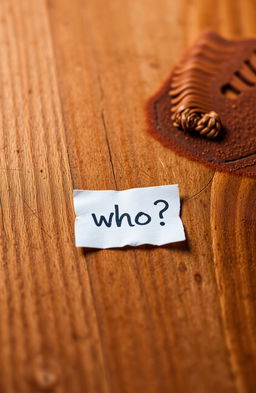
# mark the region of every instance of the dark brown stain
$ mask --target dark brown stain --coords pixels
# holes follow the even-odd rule
[[[196,273],[194,276],[194,278],[197,284],[201,284],[202,282],[202,277],[200,273]]]
[[[250,177],[256,177],[256,113],[255,109],[256,101],[256,39],[227,40],[212,32],[205,32],[198,40],[186,53],[179,64],[175,67],[170,76],[159,91],[149,100],[146,107],[150,132],[166,146],[171,148],[178,153],[192,159],[200,162],[214,169]],[[197,133],[185,132],[175,127],[171,121],[172,113],[181,105],[186,105],[193,108],[198,107],[202,112],[214,111],[219,114],[224,129],[215,140],[208,140]],[[185,73],[186,81],[183,87],[179,87],[181,82],[177,76],[177,71]],[[175,94],[170,91],[176,87]],[[192,57],[193,61],[187,62]],[[192,76],[196,74],[196,79]]]

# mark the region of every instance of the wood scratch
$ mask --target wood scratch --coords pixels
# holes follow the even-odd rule
[[[102,110],[101,114],[102,122],[104,130],[106,143],[109,155],[110,162],[113,176],[115,184],[116,188],[117,187],[117,183],[116,178],[114,166],[111,151],[110,144],[109,142],[107,128],[105,120],[104,112]]]
[[[7,229],[6,231],[5,222],[3,208],[1,197],[0,198],[0,203],[1,217],[2,225],[4,233],[6,237],[7,238],[8,238]]]
[[[165,166],[161,159],[159,157],[159,160],[163,168],[164,170],[165,168]]]
[[[43,225],[44,225],[42,220],[36,212],[32,209],[28,203],[19,192],[16,191],[18,195],[19,195],[23,202],[26,206],[39,221],[41,224],[41,228],[44,233],[51,239],[52,239],[51,235],[45,230]]]
[[[203,188],[197,192],[193,195],[184,199],[183,202],[183,203],[187,201],[195,198],[201,194],[201,193],[207,189],[207,188],[212,182],[214,178],[216,172],[214,172],[213,175]]]
[[[17,168],[0,168],[0,170],[5,171],[19,171],[23,172],[21,171],[27,172],[29,172],[29,170],[25,170],[25,171],[23,169]]]

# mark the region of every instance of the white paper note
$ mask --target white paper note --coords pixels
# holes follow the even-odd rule
[[[166,185],[162,186],[129,189],[124,191],[106,190],[99,191],[83,190],[74,190],[74,205],[76,217],[75,224],[75,241],[77,247],[105,248],[122,247],[127,245],[134,246],[145,244],[160,245],[185,240],[185,235],[182,222],[179,216],[180,208],[180,202],[178,185]]]

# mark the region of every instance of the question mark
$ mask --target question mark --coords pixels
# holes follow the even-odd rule
[[[160,218],[163,219],[163,214],[169,207],[169,205],[167,201],[163,200],[158,200],[154,202],[154,205],[157,205],[159,203],[164,203],[165,207],[160,210],[159,215]],[[165,225],[165,222],[161,221],[160,224],[161,226]]]

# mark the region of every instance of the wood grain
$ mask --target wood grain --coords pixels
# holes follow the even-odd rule
[[[208,0],[182,1],[154,0],[126,1],[80,0],[1,0],[0,31],[1,54],[0,63],[1,92],[0,97],[0,278],[0,392],[9,393],[51,392],[176,393],[240,393],[255,392],[256,349],[255,338],[256,303],[255,240],[255,180],[216,173],[198,164],[178,156],[155,140],[146,132],[144,105],[149,96],[156,91],[184,50],[196,37],[202,29],[211,27],[228,37],[256,34],[255,20],[256,10],[254,1]],[[182,197],[182,218],[187,232],[187,242],[166,247],[116,250],[88,251],[74,248],[72,188],[99,189],[114,188],[118,189],[179,183]]]

